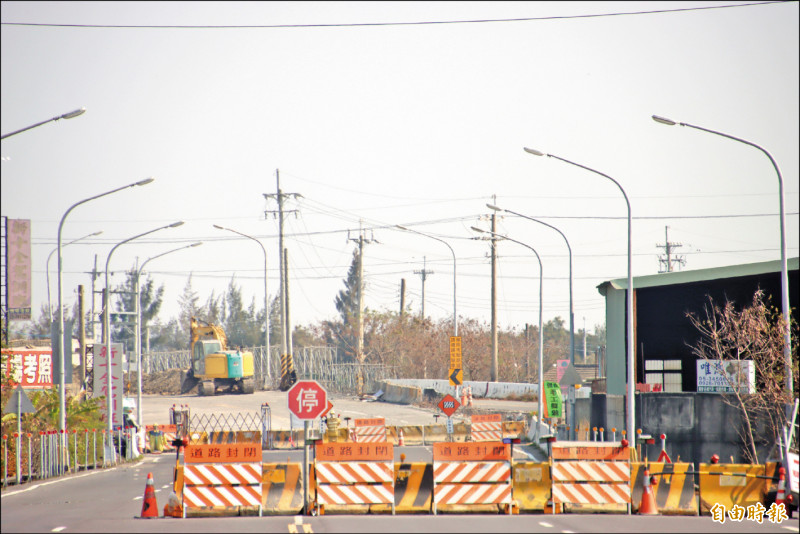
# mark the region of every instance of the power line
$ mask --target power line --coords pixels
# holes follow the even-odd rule
[[[491,23],[544,21],[610,17],[617,16],[645,15],[743,7],[757,6],[776,3],[786,3],[785,0],[770,1],[731,5],[696,7],[641,11],[619,12],[594,14],[507,18],[497,19],[452,20],[436,21],[386,22],[298,24],[246,25],[132,25],[110,24],[76,24],[52,23],[4,22],[0,24],[10,26],[55,27],[80,28],[110,28],[133,29],[258,29],[303,28],[360,27],[434,25]]]

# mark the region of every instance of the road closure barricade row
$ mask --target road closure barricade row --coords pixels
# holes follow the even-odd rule
[[[315,448],[316,498],[316,506],[321,516],[327,511],[348,511],[353,507],[362,508],[366,505],[391,505],[393,515],[395,511],[393,446],[387,442],[381,443],[318,443]]]
[[[187,445],[184,456],[185,462],[183,476],[182,509],[184,518],[190,509],[202,509],[208,511],[216,509],[227,509],[245,507],[257,507],[262,516],[262,476],[261,447],[260,443],[238,443],[236,444],[217,444]]]
[[[265,514],[274,515],[297,514],[302,512],[303,504],[303,494],[302,463],[262,463],[262,507]],[[310,479],[310,487],[313,487],[313,475]]]
[[[496,505],[508,513],[512,512],[512,489],[510,445],[499,442],[467,443],[447,443],[434,443],[433,460],[434,483],[433,488],[433,512],[450,509],[460,512],[465,506],[468,511],[476,505]]]
[[[695,477],[692,463],[648,463],[649,472],[654,481],[651,485],[659,514],[668,515],[698,515],[698,501],[695,490]],[[632,511],[637,512],[642,499],[644,476],[644,463],[631,463],[632,499]]]
[[[512,467],[513,477],[512,488],[514,500],[517,504],[520,511],[544,511],[548,502],[551,498],[551,488],[550,463],[524,462],[515,462]]]

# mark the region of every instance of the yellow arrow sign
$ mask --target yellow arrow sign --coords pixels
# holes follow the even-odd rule
[[[454,386],[458,386],[463,384],[463,370],[459,368],[455,369],[451,368],[449,371],[449,381],[450,385]]]

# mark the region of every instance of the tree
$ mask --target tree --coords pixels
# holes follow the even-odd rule
[[[144,339],[147,324],[157,316],[163,301],[164,289],[163,283],[157,290],[152,279],[148,276],[139,279],[139,301],[141,320],[140,328],[141,338]],[[133,312],[135,308],[135,297],[136,279],[139,271],[134,267],[126,273],[126,279],[124,283],[118,286],[113,290],[118,291],[115,309],[119,312]],[[134,325],[135,319],[130,315],[118,315],[111,312],[111,323],[114,330],[113,339],[117,342],[125,342],[131,349],[134,345],[135,330]],[[119,318],[120,322],[115,324],[115,315]]]
[[[363,293],[364,287],[363,280],[359,281],[359,249],[355,247],[350,267],[344,282],[345,288],[339,291],[334,301],[335,306],[342,320],[338,322],[327,321],[325,338],[336,343],[343,354],[354,361],[356,357],[358,337],[358,319],[359,303],[358,299],[359,283]]]
[[[721,307],[710,297],[702,318],[693,313],[687,313],[688,318],[701,335],[700,339],[692,348],[693,354],[700,358],[720,365],[733,371],[732,376],[725,376],[734,393],[722,395],[726,403],[739,408],[742,418],[742,427],[739,431],[743,444],[744,456],[752,463],[759,463],[757,447],[775,444],[785,422],[784,405],[792,401],[785,390],[785,364],[783,354],[784,319],[779,310],[770,304],[770,300],[760,288],[754,295],[751,305],[738,309],[734,302],[728,301]],[[755,368],[756,382],[755,392],[751,394],[741,391],[739,385],[747,379],[736,372],[740,368],[729,364],[750,360]],[[797,323],[792,321],[794,387],[797,392]]]
[[[186,339],[190,339],[191,331],[190,321],[192,317],[199,317],[201,309],[198,304],[199,298],[197,294],[192,287],[192,274],[190,274],[184,287],[182,295],[179,298],[179,314],[178,321]]]

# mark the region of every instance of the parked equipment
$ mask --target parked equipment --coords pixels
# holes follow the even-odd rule
[[[181,385],[181,392],[186,393],[196,385],[201,396],[214,396],[218,388],[228,392],[237,391],[250,395],[255,391],[254,358],[252,353],[239,350],[228,350],[226,334],[221,327],[191,317],[191,366],[184,376]]]

